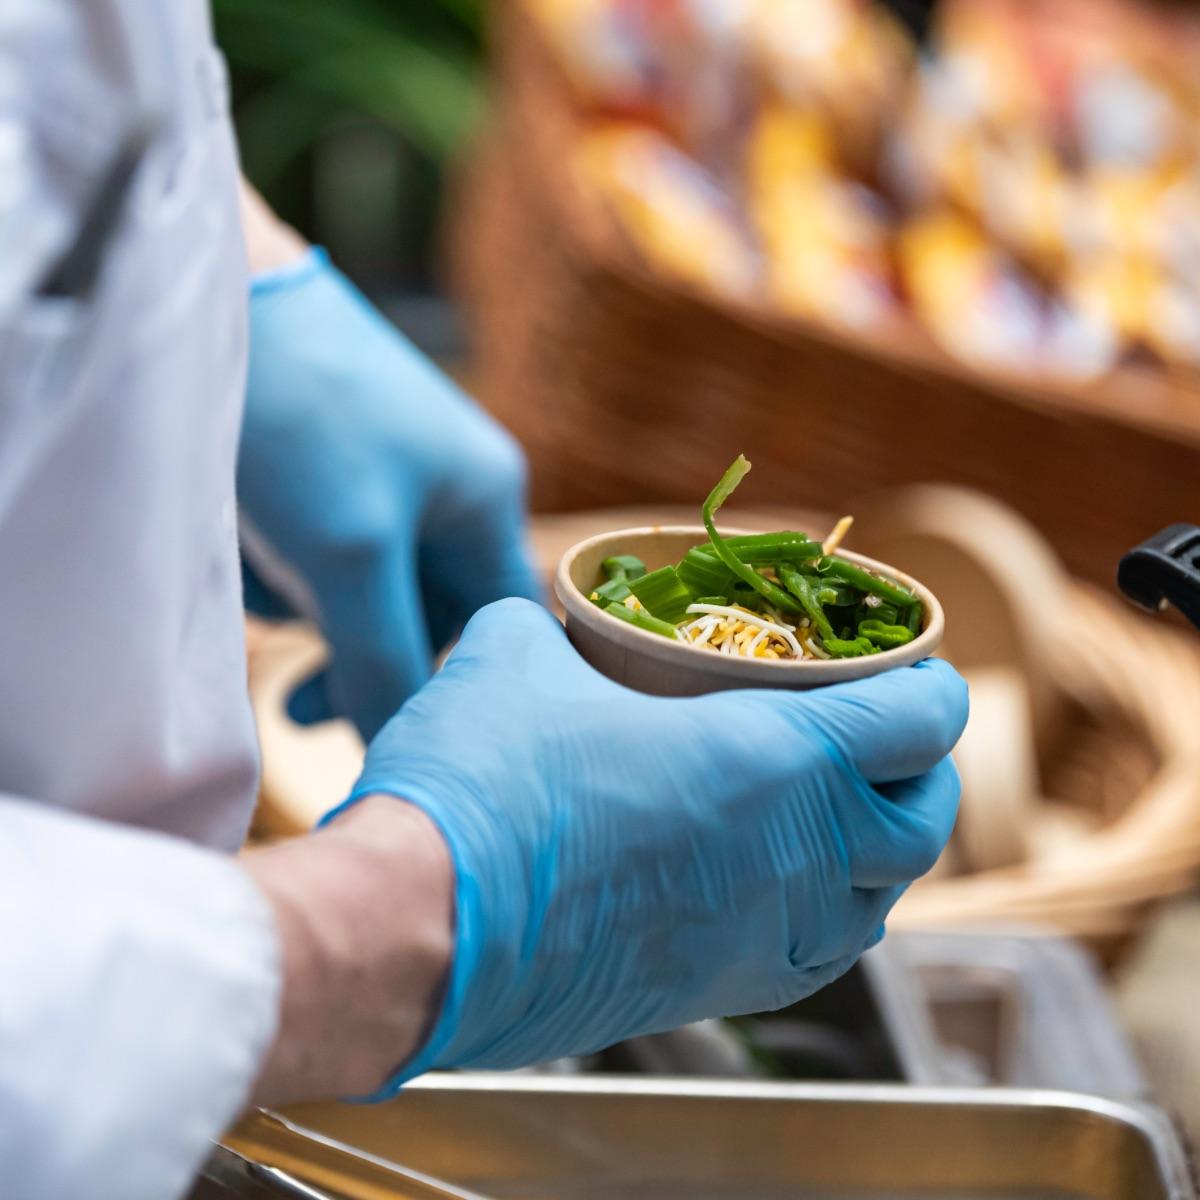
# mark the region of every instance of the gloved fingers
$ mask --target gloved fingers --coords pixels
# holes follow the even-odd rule
[[[930,770],[954,748],[965,726],[968,712],[967,686],[960,675],[944,660],[929,659],[913,667],[892,670],[868,679],[846,683],[790,697],[796,715],[820,731],[869,782],[882,783],[912,778]]]
[[[794,931],[789,951],[790,962],[797,969],[849,955],[861,953],[865,942],[873,937],[905,890],[902,885],[873,888],[841,885],[816,898],[808,881],[800,880],[794,888],[788,888],[789,927]]]
[[[945,758],[923,776],[864,790],[862,798],[854,801],[855,811],[843,810],[840,823],[846,843],[852,884],[867,889],[907,885],[931,869],[949,839],[957,814],[960,789],[959,775],[951,759]]]
[[[438,542],[422,546],[419,559],[420,576],[431,642],[437,650],[446,645],[477,611],[496,600],[516,597],[544,603],[545,593],[535,568],[522,524],[516,516],[490,513],[482,517],[468,536],[456,542],[446,531]]]
[[[491,603],[478,611],[467,623],[460,638],[443,667],[443,674],[452,677],[500,662],[515,691],[534,685],[543,695],[561,688],[561,694],[574,700],[611,690],[620,690],[619,686],[601,675],[582,659],[569,641],[560,621],[541,605],[524,599],[509,598]]]
[[[330,639],[332,652],[329,692],[335,710],[351,718],[365,741],[370,741],[410,696],[423,686],[431,674],[433,657],[418,585],[415,555],[399,544],[388,554],[365,565],[361,571],[346,570],[340,574],[336,596],[317,596],[323,608],[322,623]]]
[[[854,966],[866,952],[879,943],[885,935],[885,927],[880,923],[855,950],[823,963],[798,970],[795,977],[798,983],[786,1003],[794,1003],[816,993],[842,976]]]
[[[464,463],[464,478],[454,485],[467,494],[442,502],[449,513],[434,511],[423,532],[420,553],[420,571],[433,644],[440,649],[479,609],[494,601],[514,596],[542,602],[545,596],[525,534],[525,466],[519,449],[508,435],[497,429],[494,436],[476,439],[487,448],[477,469]],[[486,477],[486,485],[472,495],[472,472]]]

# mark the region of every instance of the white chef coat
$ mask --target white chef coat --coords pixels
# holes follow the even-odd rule
[[[236,162],[227,113],[227,83],[202,0],[4,0],[0,7],[0,244],[7,256],[0,288],[0,1194],[8,1200],[160,1200],[185,1190],[206,1149],[242,1106],[275,1027],[279,984],[277,939],[266,901],[229,856],[245,835],[256,787],[257,755],[246,687],[235,527],[234,465],[244,379],[246,268],[236,206]],[[64,244],[131,121],[149,113],[160,123],[92,297],[83,301],[37,299],[31,287],[33,265]]]

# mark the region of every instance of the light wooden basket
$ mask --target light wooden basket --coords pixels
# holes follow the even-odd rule
[[[913,889],[897,911],[899,925],[944,927],[963,924],[1029,922],[1090,939],[1100,948],[1115,954],[1138,928],[1151,904],[1200,882],[1200,657],[1190,635],[1127,612],[1117,601],[1084,584],[1072,584],[1065,597],[1073,616],[1073,636],[1048,649],[1047,670],[1069,712],[1047,775],[1054,807],[1035,802],[1018,837],[1024,860],[996,868],[952,876],[936,874]],[[1064,833],[1060,819],[1064,805],[1089,819]],[[997,829],[996,839],[1009,837],[1013,831]],[[968,824],[975,815],[967,807],[962,818]]]

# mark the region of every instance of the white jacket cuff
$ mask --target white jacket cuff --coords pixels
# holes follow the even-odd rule
[[[241,868],[228,857],[171,838],[0,797],[0,1165],[23,1200],[86,1196],[99,1200],[162,1200],[185,1191],[205,1157],[208,1142],[222,1133],[243,1107],[276,1028],[280,985],[280,953],[275,925],[267,902]]]

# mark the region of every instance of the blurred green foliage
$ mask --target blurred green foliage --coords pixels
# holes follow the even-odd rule
[[[292,161],[347,118],[370,117],[399,134],[416,150],[438,163],[457,147],[479,111],[483,0],[213,0],[217,38],[231,66],[235,84],[235,110],[244,163],[256,184],[268,190]]]
[[[324,242],[364,286],[427,286],[445,166],[476,122],[482,106],[484,0],[212,0],[216,35],[231,69],[234,111],[244,171],[279,213],[311,238]],[[363,162],[362,153],[379,155],[377,168]]]

